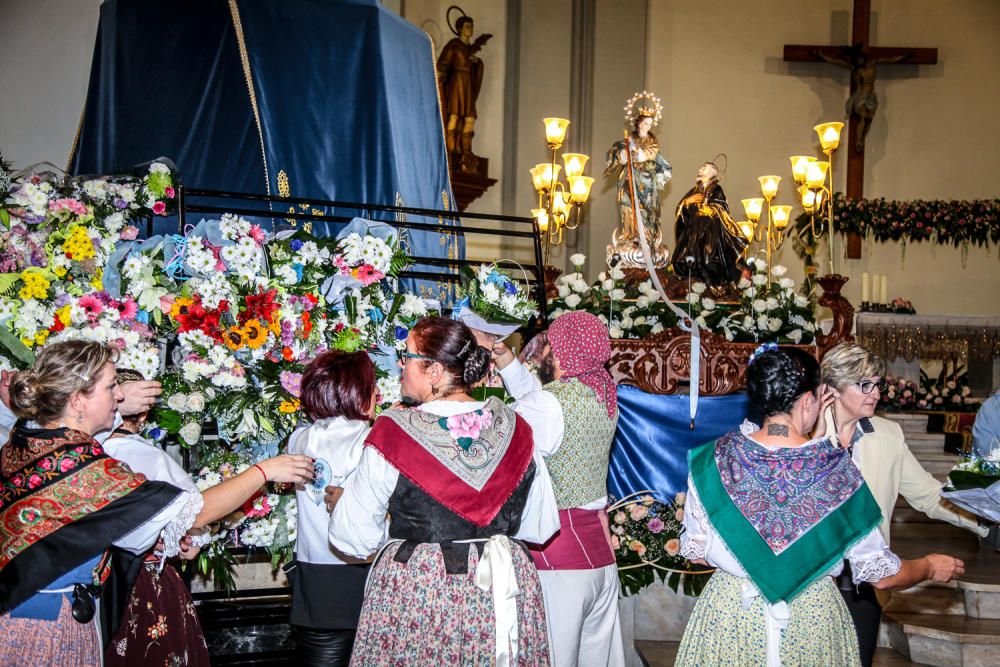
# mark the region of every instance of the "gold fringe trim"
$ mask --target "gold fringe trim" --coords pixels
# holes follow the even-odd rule
[[[253,80],[240,14],[236,0],[228,0],[228,4],[239,47],[241,62],[247,86],[251,105],[257,127],[264,171],[266,191],[267,195],[271,195],[267,161],[260,116],[253,84]]]

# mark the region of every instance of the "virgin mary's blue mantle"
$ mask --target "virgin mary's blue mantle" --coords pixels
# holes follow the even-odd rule
[[[425,33],[373,0],[173,0],[167,3],[144,0],[104,0],[101,12],[87,99],[71,161],[72,174],[124,173],[127,168],[162,155],[173,158],[186,185],[198,188],[375,204],[453,210],[431,41]],[[465,254],[456,234],[409,231],[412,255],[457,259]],[[335,235],[340,225],[320,223],[312,230],[319,235]],[[365,212],[341,209],[322,212],[352,217]],[[156,232],[170,231],[162,220]]]

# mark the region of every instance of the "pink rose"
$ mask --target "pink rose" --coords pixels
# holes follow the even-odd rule
[[[42,484],[43,480],[41,476],[37,474],[32,474],[28,479],[28,487],[31,489],[37,488],[38,486]]]
[[[643,505],[632,505],[629,510],[630,516],[634,521],[638,521],[646,517],[648,513],[647,508]]]
[[[60,472],[64,473],[74,468],[75,464],[74,460],[70,458],[63,458],[60,462]]]
[[[611,545],[613,549],[614,550],[618,550],[620,546],[620,541],[617,535],[612,535],[611,538]]]
[[[166,197],[171,199],[174,198],[175,194],[175,189],[171,186],[167,186],[164,191]]]
[[[46,471],[51,470],[52,466],[52,461],[48,458],[44,458],[39,461],[38,464],[39,467]]]
[[[119,232],[119,236],[121,240],[136,240],[138,233],[138,228],[132,225],[127,225]]]
[[[682,521],[683,519],[684,511],[682,508],[678,508],[675,513],[675,517],[678,522]]]
[[[667,541],[665,545],[666,553],[670,556],[674,556],[678,554],[680,550],[680,542],[678,538],[674,538]]]
[[[644,544],[637,540],[632,540],[629,544],[629,549],[636,552],[640,556],[644,555],[647,549]]]
[[[153,213],[157,215],[162,215],[166,212],[166,207],[165,203],[161,201],[158,201],[153,204],[152,209]]]

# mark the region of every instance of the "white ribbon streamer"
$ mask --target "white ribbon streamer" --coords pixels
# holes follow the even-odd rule
[[[633,205],[633,211],[637,224],[640,245],[643,251],[646,268],[652,282],[661,298],[668,307],[678,318],[678,326],[684,331],[690,332],[690,383],[689,403],[690,425],[693,430],[698,405],[700,385],[700,328],[696,321],[671,302],[661,284],[652,260],[652,253],[646,235],[646,229],[641,210],[637,203],[634,179],[634,171],[630,159],[629,164],[630,171],[630,186]],[[631,135],[628,139],[630,155],[632,146],[632,140]]]
[[[790,621],[790,607],[786,602],[782,601],[772,605],[764,601],[763,605],[765,614],[767,643],[766,648],[766,667],[781,667],[780,646],[782,632],[788,625]],[[760,596],[760,591],[749,581],[742,583],[741,592],[741,604],[744,611],[748,611],[754,599]]]
[[[511,549],[511,542],[506,535],[495,535],[486,540],[482,556],[478,563],[475,574],[475,585],[484,592],[492,592],[495,614],[495,666],[500,667],[510,667],[517,663],[518,641],[517,597],[520,592],[517,584]]]

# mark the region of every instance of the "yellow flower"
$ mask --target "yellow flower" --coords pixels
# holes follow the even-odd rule
[[[70,230],[68,238],[62,243],[62,248],[67,257],[75,261],[82,261],[94,257],[96,254],[93,243],[90,238],[85,227],[81,225],[75,225]]]
[[[68,270],[64,267],[60,266],[54,268],[53,271],[56,276],[61,278],[65,276]]]
[[[71,323],[71,308],[68,304],[56,310],[54,314],[57,320],[61,322],[65,326],[69,326]]]
[[[186,314],[191,305],[194,303],[193,299],[186,297],[178,297],[172,304],[169,315],[172,319],[177,319],[179,315]]]
[[[103,271],[101,268],[97,268],[93,278],[91,279],[90,283],[95,289],[99,291],[103,290]]]
[[[49,334],[49,330],[45,329],[41,329],[36,335],[35,340],[36,344],[40,346],[44,346],[46,341]]]
[[[267,342],[268,336],[267,332],[261,325],[258,319],[251,319],[246,322],[243,330],[246,340],[246,345],[252,349],[258,349]]]
[[[23,344],[27,347],[29,348],[33,347],[35,343],[34,339],[23,336],[20,339],[22,343]]]
[[[223,339],[227,347],[232,350],[236,351],[241,349],[247,344],[246,335],[243,329],[238,326],[232,326],[223,334]]]
[[[289,414],[298,411],[300,403],[297,399],[292,399],[292,401],[284,400],[281,402],[278,408],[281,413]]]

